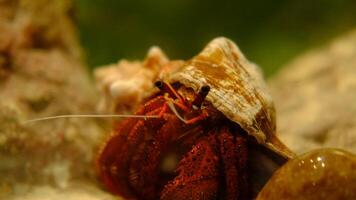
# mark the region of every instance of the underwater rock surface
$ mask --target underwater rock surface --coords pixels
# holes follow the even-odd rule
[[[62,188],[55,187],[47,184],[43,185],[25,185],[21,184],[19,185],[15,185],[16,195],[8,197],[4,199],[19,200],[64,200],[62,199],[69,200],[82,200],[80,199],[87,200],[121,200],[121,198],[113,196],[104,191],[97,187],[97,185],[90,182],[84,181],[86,182],[71,182],[68,187]]]
[[[46,0],[6,0],[0,2],[0,164],[0,199],[58,199],[58,197],[73,199],[83,193],[83,197],[99,195],[97,199],[101,199],[99,186],[96,190],[85,189],[84,181],[73,186],[72,180],[90,180],[93,188],[95,184],[92,161],[95,149],[104,133],[104,124],[91,119],[63,119],[26,123],[26,120],[42,117],[66,114],[73,114],[94,113],[97,97],[81,57],[81,50],[72,21],[68,14],[71,8],[71,1],[65,0],[54,1]],[[38,196],[41,192],[42,196]]]

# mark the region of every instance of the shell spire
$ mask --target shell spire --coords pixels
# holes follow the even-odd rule
[[[241,126],[247,133],[255,138],[257,142],[284,157],[289,158],[293,157],[294,153],[287,148],[276,136],[276,122],[275,111],[272,99],[268,91],[261,72],[258,66],[248,61],[236,45],[230,40],[223,37],[219,37],[210,42],[199,54],[190,60],[177,72],[172,74],[169,81],[174,82],[179,82],[188,87],[192,88],[197,92],[202,85],[209,85],[211,89],[206,98],[213,106],[224,114],[227,118]]]

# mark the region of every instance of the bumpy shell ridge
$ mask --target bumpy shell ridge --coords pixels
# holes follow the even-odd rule
[[[197,91],[204,85],[209,85],[211,88],[206,100],[210,102],[230,120],[240,125],[248,134],[253,136],[257,141],[278,154],[288,158],[293,157],[294,154],[280,142],[276,136],[275,110],[273,104],[272,98],[268,92],[259,68],[254,64],[248,61],[236,45],[230,40],[223,37],[215,39],[208,44],[203,51],[192,59],[179,71],[170,77],[170,82],[179,82]]]

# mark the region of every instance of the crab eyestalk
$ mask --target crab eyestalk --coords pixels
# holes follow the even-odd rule
[[[200,107],[204,101],[210,90],[210,87],[207,85],[205,85],[201,87],[197,95],[192,103],[192,107],[195,109],[201,108]]]

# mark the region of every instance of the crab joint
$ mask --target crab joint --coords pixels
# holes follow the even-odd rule
[[[205,99],[205,98],[208,94],[210,90],[210,87],[207,85],[205,85],[201,87],[193,102],[192,103],[193,108],[196,109],[200,108],[201,105]]]

